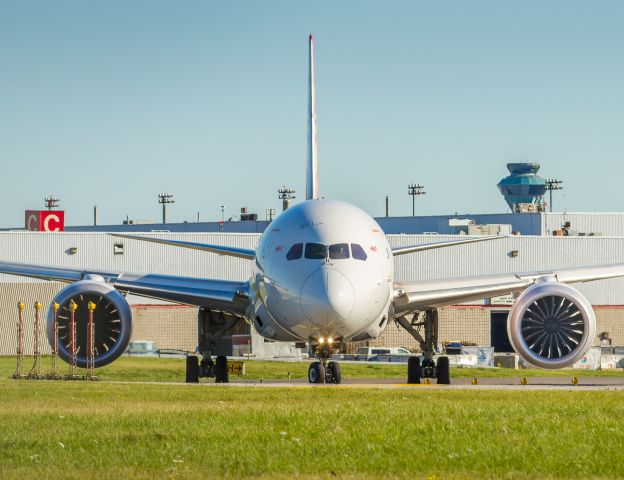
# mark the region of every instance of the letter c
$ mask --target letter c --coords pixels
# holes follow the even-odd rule
[[[37,231],[38,229],[38,219],[37,215],[33,214],[31,214],[28,218],[27,223],[27,227],[29,231]]]
[[[59,231],[60,231],[59,222],[60,224],[60,218],[55,214],[49,214],[44,220],[44,226],[43,230],[47,232],[54,231],[54,232]],[[54,225],[53,229],[50,228],[50,223],[52,219],[54,222],[53,226]]]

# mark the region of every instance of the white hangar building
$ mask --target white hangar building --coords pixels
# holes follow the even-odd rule
[[[598,214],[584,214],[575,220],[569,215],[535,213],[552,219],[552,226],[539,226],[551,231],[536,235],[507,237],[498,241],[471,244],[400,256],[396,260],[396,280],[406,281],[513,272],[540,271],[586,265],[624,263],[624,214],[595,218]],[[145,272],[238,280],[247,279],[251,272],[249,261],[207,253],[144,242],[116,238],[104,233],[91,232],[39,233],[16,231],[0,233],[0,260],[48,265],[130,272]],[[462,341],[484,346],[492,345],[499,351],[509,350],[506,328],[506,316],[513,298],[501,297],[481,302],[444,308],[440,313],[439,341]],[[129,296],[134,318],[133,340],[153,340],[159,347],[194,351],[197,340],[197,309]],[[17,302],[26,302],[28,317],[32,317],[32,306],[37,299],[47,306],[63,284],[33,280],[0,274],[0,355],[13,355],[16,348]],[[595,308],[598,334],[606,332],[613,345],[624,345],[624,279],[612,279],[577,286]],[[169,233],[160,231],[149,235],[196,242],[222,244],[247,248],[254,248],[260,233]],[[252,354],[295,354],[294,345],[267,342],[252,331],[249,326],[239,324],[233,334],[250,334]],[[375,344],[413,348],[418,344],[404,331],[391,323]],[[388,238],[393,247],[450,240],[458,237],[447,235],[390,234]],[[552,231],[565,222],[576,223],[593,232],[594,236],[552,236]],[[32,321],[27,326],[27,350],[32,347]],[[513,216],[524,217],[529,221],[533,213]],[[510,223],[501,219],[495,223]]]

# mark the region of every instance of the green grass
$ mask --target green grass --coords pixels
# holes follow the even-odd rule
[[[196,478],[556,478],[624,478],[624,464],[621,460],[624,432],[620,425],[624,414],[624,391],[448,391],[424,386],[407,389],[309,387],[289,388],[229,387],[176,384],[119,384],[106,381],[180,382],[184,375],[184,360],[124,357],[97,372],[101,382],[16,381],[8,379],[15,367],[14,357],[0,357],[0,479],[39,478],[43,479]],[[247,362],[247,379],[306,378],[308,362],[251,361]],[[594,372],[455,368],[454,377],[589,375],[623,375],[621,371]],[[343,375],[356,378],[405,378],[405,365],[343,364]],[[43,358],[44,371],[48,371],[50,358]]]
[[[0,478],[8,480],[29,478],[46,479],[265,478],[622,478],[624,473],[622,458],[624,391],[451,391],[425,387],[404,389],[310,387],[290,388],[231,387],[192,385],[140,385],[87,382],[14,381],[2,378],[0,384]]]
[[[185,363],[184,359],[174,358],[123,357],[108,366],[97,370],[97,375],[101,380],[124,381],[180,382],[184,380]],[[544,377],[624,376],[623,369],[599,371],[577,370],[552,370],[530,369],[518,370],[498,368],[452,368],[451,378],[484,378],[503,377],[507,378]],[[252,360],[246,362],[246,375],[242,378],[250,380],[267,379],[288,379],[289,372],[292,379],[306,379],[309,362],[304,361],[296,362],[262,361]],[[406,364],[388,364],[342,363],[342,373],[344,378],[383,378],[403,381],[406,377]],[[16,362],[14,357],[0,357],[0,378],[10,377],[15,369]],[[43,371],[47,373],[50,367],[50,358],[45,356],[42,360]],[[32,359],[26,356],[25,367],[26,373],[32,364]],[[67,364],[60,362],[61,373],[67,374]]]

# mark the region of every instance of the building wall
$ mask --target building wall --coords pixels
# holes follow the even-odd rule
[[[475,343],[479,345],[490,345],[490,308],[479,306],[461,306],[459,307],[448,307],[440,309],[438,324],[438,339],[440,343],[460,341]],[[380,337],[369,342],[371,346],[386,346],[407,348],[414,351],[419,351],[419,344],[408,332],[393,323],[389,323],[388,327]],[[502,310],[497,307],[497,311]]]
[[[490,330],[491,312],[508,312],[509,308],[497,306],[454,306],[441,309],[439,313],[439,324],[438,339],[440,343],[451,342],[468,342],[483,346],[491,345]],[[624,346],[624,306],[594,306],[597,325],[596,331],[598,335],[603,332],[608,332],[613,346]],[[370,346],[380,346],[401,347],[419,351],[419,345],[410,334],[395,324],[390,323],[382,335],[378,338],[369,342]],[[600,342],[597,336],[593,345],[598,346]]]
[[[0,260],[106,271],[148,272],[245,281],[251,273],[251,262],[235,258],[131,240],[123,240],[101,233],[39,233],[12,232],[0,234]],[[397,281],[409,281],[516,272],[540,271],[589,265],[624,263],[624,237],[550,237],[520,236],[485,242],[400,256],[395,259]],[[160,305],[165,303],[129,296],[129,302],[133,305],[136,322],[133,339],[154,340],[162,348],[194,349],[196,342],[196,309],[185,307],[150,309],[145,305],[152,303]],[[39,299],[46,307],[63,285],[58,283],[44,282],[0,274],[0,354],[12,354],[15,350],[17,301],[25,302],[30,316],[34,302]],[[609,331],[615,344],[624,345],[624,320],[620,306],[624,305],[624,279],[613,279],[579,285],[579,289],[597,309],[598,332]],[[441,313],[440,340],[466,340],[481,344],[489,344],[489,309],[484,308],[443,309]],[[259,234],[219,234],[211,233],[173,234],[159,233],[154,235],[190,241],[254,248],[259,238]],[[458,239],[452,236],[406,235],[388,235],[391,245],[402,246]],[[380,341],[392,341],[394,345],[416,346],[411,338],[391,324]],[[115,243],[123,243],[125,253],[116,256],[113,247]],[[26,348],[32,348],[32,331],[26,330]],[[69,254],[72,247],[78,248],[76,255]],[[509,254],[514,249],[519,253],[515,258]]]
[[[439,234],[451,234],[455,233],[449,226],[449,219],[466,218],[473,220],[478,224],[512,224],[512,231],[517,231],[524,235],[541,235],[542,221],[540,214],[514,214],[510,213],[494,214],[472,214],[460,213],[452,215],[390,217],[376,217],[375,219],[387,234],[421,234],[429,232],[435,232]],[[181,233],[185,232],[242,233],[262,233],[271,222],[262,221],[236,221],[226,222],[222,225],[218,222],[196,222],[157,224],[78,226],[66,226],[66,232],[164,232]]]
[[[375,219],[387,234],[422,234],[428,232],[433,232],[444,235],[456,233],[449,227],[448,220],[457,218],[474,220],[478,224],[512,224],[512,231],[516,231],[523,235],[551,236],[553,230],[560,229],[566,221],[571,223],[571,229],[581,232],[598,233],[604,236],[624,236],[624,212],[553,212],[527,213],[517,214],[509,212],[496,214],[468,213],[458,213],[451,215],[405,216],[376,217]],[[238,221],[226,222],[223,226],[218,222],[194,222],[159,224],[76,226],[66,226],[66,232],[157,232],[194,233],[262,233],[270,222],[262,220],[258,221]]]
[[[464,213],[460,214],[434,216],[378,217],[375,219],[387,234],[421,234],[429,232],[433,232],[444,235],[457,233],[449,226],[449,220],[454,219],[469,219],[475,221],[476,224],[510,224],[512,227],[512,232],[518,232],[522,235],[541,235],[542,221],[539,213],[514,214],[510,213],[496,214],[471,214]]]
[[[588,234],[592,233],[604,236],[624,236],[624,213],[617,212],[597,213],[554,213],[543,213],[541,217],[542,225],[542,235],[546,236],[551,235],[553,231],[561,228],[566,222],[570,222],[570,230]]]
[[[0,283],[0,355],[12,355],[16,353],[17,346],[18,302],[23,302],[26,307],[23,314],[24,322],[24,351],[32,355],[34,343],[34,305],[37,300],[43,304],[40,316],[42,354],[51,354],[50,344],[47,339],[46,326],[47,312],[53,298],[64,285],[55,282],[39,283]],[[197,308],[177,305],[148,305],[137,304],[132,306],[133,324],[132,340],[148,340],[156,342],[158,348],[176,349],[194,352],[197,344]]]
[[[37,300],[43,304],[43,308],[40,314],[41,324],[42,353],[47,354],[51,352],[45,331],[47,310],[56,292],[62,288],[62,284],[51,282],[27,283],[14,283],[2,282],[0,286],[0,355],[12,355],[16,353],[17,346],[18,302],[22,302],[26,305],[23,313],[24,321],[24,344],[25,352],[32,353],[34,341],[34,305]]]
[[[147,340],[155,342],[158,348],[180,350],[194,352],[197,345],[198,309],[192,307],[176,305],[136,305],[132,307],[133,321],[133,327],[132,340]]]

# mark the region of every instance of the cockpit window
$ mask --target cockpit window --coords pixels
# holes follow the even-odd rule
[[[326,259],[326,246],[322,244],[312,243],[306,243],[305,248],[305,259]]]
[[[352,254],[353,258],[355,259],[364,261],[367,260],[367,255],[363,248],[358,244],[351,244]]]
[[[340,244],[336,244],[329,246],[329,259],[345,259],[349,258],[349,246],[345,242]]]
[[[302,257],[303,249],[303,244],[301,243],[297,243],[292,246],[288,252],[286,256],[287,260],[294,260],[299,259]]]

